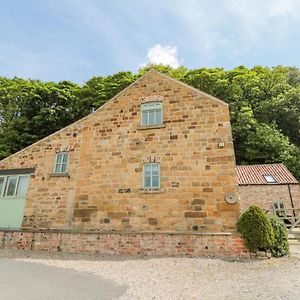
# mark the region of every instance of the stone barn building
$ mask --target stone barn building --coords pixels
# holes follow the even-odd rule
[[[240,253],[244,251],[240,238],[236,234],[236,221],[239,214],[238,187],[228,105],[224,102],[156,71],[151,70],[93,113],[32,145],[0,161],[0,228],[26,232],[60,232],[60,237],[47,236],[47,243],[42,241],[42,237],[23,237],[15,243],[26,244],[25,249],[34,239],[36,248],[38,239],[45,246],[55,244],[59,248],[70,249],[64,233],[69,232],[69,237],[81,245],[71,249],[77,251],[83,244],[83,233],[95,233],[93,243],[98,243],[95,251],[139,253],[148,252],[159,254],[190,253],[195,255]],[[164,248],[166,242],[169,246]]]
[[[260,165],[242,165],[236,167],[239,187],[240,201],[241,211],[245,211],[250,205],[257,205],[267,211],[273,211],[273,205],[277,208],[281,207],[290,208],[300,208],[300,190],[298,181],[296,179],[283,164],[264,164]]]

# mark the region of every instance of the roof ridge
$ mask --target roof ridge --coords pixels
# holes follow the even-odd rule
[[[220,99],[194,87],[183,82],[168,75],[164,73],[158,71],[153,68],[151,68],[148,72],[144,74],[144,75],[150,72],[152,72],[160,75],[163,77],[164,77],[169,80],[174,81],[179,84],[180,84],[189,89],[194,91],[215,101],[219,102],[224,105],[229,106],[229,104],[223,100]]]

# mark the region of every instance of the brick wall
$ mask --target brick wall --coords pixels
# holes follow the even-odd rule
[[[227,257],[249,257],[249,254],[245,248],[242,240],[240,236],[235,234],[187,234],[153,233],[66,233],[44,232],[6,232],[0,231],[0,248],[45,251],[55,252],[59,251],[71,253],[82,253],[112,255],[126,255],[130,256],[135,255],[160,256],[204,256]]]
[[[239,203],[227,204],[224,199],[227,193],[237,193],[237,180],[235,170],[235,161],[228,106],[222,102],[154,71],[150,72],[91,115],[69,126],[33,145],[1,161],[0,168],[25,168],[36,167],[36,173],[32,175],[27,195],[23,228],[51,228],[81,230],[97,229],[102,230],[167,231],[187,231],[214,232],[235,231],[236,220],[240,210]],[[164,125],[160,128],[140,130],[140,109],[142,101],[152,101],[156,99],[163,102]],[[144,162],[161,162],[161,189],[152,194],[142,190],[142,168]],[[70,151],[68,176],[62,177],[52,176],[56,151]]]
[[[257,205],[266,210],[272,211],[272,202],[284,202],[287,208],[292,208],[288,186],[289,185],[240,185],[239,188],[240,197],[241,211],[245,211],[250,205]],[[300,190],[299,185],[290,185],[290,189],[294,205],[295,208],[300,208]]]

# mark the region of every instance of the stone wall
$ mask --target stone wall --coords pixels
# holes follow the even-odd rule
[[[241,211],[245,211],[250,205],[257,205],[266,210],[272,211],[272,204],[275,202],[284,202],[287,208],[292,208],[288,185],[240,185],[239,188],[241,208]],[[300,190],[299,185],[292,184],[294,185],[290,185],[290,189],[293,201],[294,207],[300,208]]]
[[[111,255],[125,255],[132,256],[136,255],[159,256],[203,256],[226,257],[250,257],[244,246],[243,241],[239,235],[233,234],[202,234],[138,233],[73,233],[51,232],[6,232],[0,231],[0,248],[57,252],[60,251],[70,253],[81,253]]]
[[[108,102],[94,113],[0,162],[0,169],[17,168],[37,168],[31,178],[27,196],[23,224],[23,228],[50,228],[80,230],[98,229],[108,231],[114,230],[153,231],[187,231],[216,232],[235,231],[237,218],[240,210],[239,203],[227,204],[224,199],[227,193],[237,193],[237,180],[235,170],[235,161],[228,105],[221,101],[167,77],[155,71],[150,72]],[[140,112],[141,102],[158,100],[163,102],[163,126],[146,130],[140,127]],[[142,163],[155,161],[161,164],[161,189],[149,192],[142,189]],[[70,151],[68,176],[54,176],[53,172],[55,156],[57,151]]]

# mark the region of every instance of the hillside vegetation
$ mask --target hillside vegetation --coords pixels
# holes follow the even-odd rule
[[[138,78],[151,68],[155,68],[164,73],[223,100],[230,104],[232,126],[237,164],[247,164],[283,162],[299,180],[300,176],[300,72],[297,68],[280,66],[272,68],[258,66],[250,69],[242,66],[231,70],[225,70],[221,68],[203,68],[190,70],[184,67],[176,69],[163,66],[147,66],[135,74],[128,72],[121,72],[105,77],[94,77],[87,81],[84,85],[80,86],[69,81],[56,82],[43,82],[36,80],[26,80],[19,78],[10,79],[0,76],[0,159],[5,157],[81,118],[89,113],[93,107],[97,108]]]

